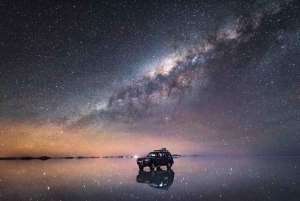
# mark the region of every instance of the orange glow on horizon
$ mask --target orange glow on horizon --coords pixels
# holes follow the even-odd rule
[[[0,125],[1,129],[0,133],[1,145],[0,143],[1,157],[32,156],[41,156],[45,155],[54,157],[57,156],[105,156],[120,155],[129,156],[137,155],[141,156],[145,155],[150,151],[164,147],[170,150],[174,154],[187,154],[196,149],[200,154],[209,148],[203,144],[184,139],[177,140],[179,139],[162,136],[155,136],[150,133],[133,132],[129,133],[101,129],[101,131],[91,128],[65,129],[63,126],[54,124],[40,125],[32,125],[21,122],[16,123],[8,122],[1,122]]]

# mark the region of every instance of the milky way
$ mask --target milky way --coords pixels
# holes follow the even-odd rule
[[[294,1],[216,2],[206,2],[140,3],[118,2],[113,3],[51,4],[49,8],[37,4],[31,4],[22,9],[9,3],[3,3],[2,8],[6,9],[4,18],[13,22],[3,22],[2,38],[10,38],[1,42],[4,68],[1,72],[1,119],[3,127],[1,137],[6,143],[4,150],[9,150],[10,141],[20,141],[17,154],[27,150],[39,151],[45,142],[38,141],[22,146],[20,142],[28,143],[31,137],[43,138],[43,128],[48,128],[47,137],[49,143],[60,144],[64,141],[67,150],[86,139],[80,150],[89,149],[88,153],[114,152],[114,146],[119,151],[125,151],[127,142],[143,141],[150,142],[148,146],[164,146],[162,142],[154,140],[160,137],[171,140],[167,145],[172,148],[182,145],[178,150],[190,153],[221,154],[260,154],[299,155],[300,95],[300,63],[298,58],[300,47],[299,3]],[[24,128],[40,130],[35,135],[12,131],[13,127]],[[21,11],[20,16],[11,17],[14,9]],[[44,13],[38,13],[33,10],[34,6],[39,7]],[[46,152],[53,153],[51,146]],[[18,50],[19,43],[24,49]],[[106,148],[98,150],[97,146]],[[23,29],[23,34],[17,31]],[[24,18],[22,23],[17,21]]]
[[[150,105],[156,102],[161,102],[158,99],[164,100],[168,97],[183,97],[188,95],[194,85],[202,81],[207,77],[211,70],[216,70],[221,64],[226,62],[226,57],[231,57],[235,64],[241,56],[238,52],[241,45],[248,42],[255,33],[254,32],[259,26],[261,22],[261,18],[265,18],[264,13],[256,13],[249,16],[243,16],[235,21],[230,27],[226,27],[226,24],[223,29],[217,30],[208,41],[205,39],[192,47],[182,50],[179,54],[178,58],[170,58],[168,63],[163,63],[153,71],[152,75],[146,75],[143,79],[132,85],[120,90],[116,95],[111,96],[108,104],[108,108],[111,113],[120,113],[124,110],[124,115],[135,116],[141,116],[148,110]],[[275,7],[274,10],[268,11],[276,13],[279,8]]]

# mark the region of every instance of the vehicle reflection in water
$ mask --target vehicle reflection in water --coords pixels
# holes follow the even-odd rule
[[[174,178],[175,173],[174,172],[172,169],[164,170],[157,168],[156,171],[146,171],[140,170],[136,178],[137,183],[145,183],[149,185],[149,186],[157,189],[168,190],[171,185],[173,184]]]

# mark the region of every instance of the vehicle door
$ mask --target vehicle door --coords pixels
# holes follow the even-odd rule
[[[162,153],[162,165],[166,165],[168,160],[166,153]]]
[[[163,158],[162,153],[157,153],[157,164],[158,166],[163,165]]]

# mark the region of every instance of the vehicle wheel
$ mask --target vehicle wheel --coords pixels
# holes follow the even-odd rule
[[[139,166],[139,169],[142,170],[143,170],[144,167],[143,166]]]
[[[170,169],[172,165],[169,161],[167,164],[167,168]]]
[[[150,166],[150,170],[153,171],[155,169],[155,165],[152,163]]]

